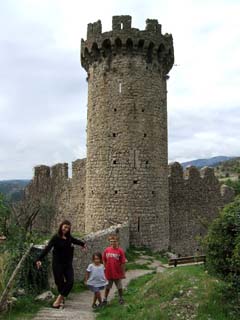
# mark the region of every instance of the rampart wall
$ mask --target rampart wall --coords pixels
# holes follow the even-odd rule
[[[207,167],[199,170],[195,167],[189,167],[183,172],[182,166],[178,163],[174,163],[169,166],[169,197],[170,215],[169,219],[170,223],[170,245],[171,251],[175,252],[181,255],[189,255],[201,253],[202,249],[200,243],[200,239],[206,234],[208,224],[219,214],[219,210],[226,204],[232,200],[234,196],[234,191],[230,188],[224,185],[221,186],[214,174],[214,169]]]

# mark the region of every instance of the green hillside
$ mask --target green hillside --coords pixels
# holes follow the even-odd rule
[[[225,161],[217,165],[214,170],[217,177],[221,180],[225,180],[230,178],[232,180],[238,180],[240,177],[240,157],[238,157],[233,159]]]
[[[1,181],[0,182],[0,193],[4,194],[9,200],[14,201],[18,201],[22,199],[23,195],[23,191],[26,186],[29,182],[29,180],[3,180]]]

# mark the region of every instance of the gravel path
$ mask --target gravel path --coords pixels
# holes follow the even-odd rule
[[[92,293],[87,290],[83,292],[78,294],[72,294],[67,300],[65,304],[65,308],[61,309],[45,308],[41,309],[33,319],[34,320],[94,320],[96,316],[94,312],[93,312],[91,308],[92,300]],[[126,287],[130,281],[139,277],[147,274],[152,273],[152,270],[131,270],[126,273],[126,279],[123,280],[124,287]],[[113,299],[116,289],[114,288],[110,291],[109,300]]]

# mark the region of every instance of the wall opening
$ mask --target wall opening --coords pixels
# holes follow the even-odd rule
[[[140,217],[138,217],[137,226],[137,231],[140,232]]]
[[[117,190],[114,191],[116,195],[118,192]]]
[[[115,160],[113,160],[113,164],[117,164],[117,161]]]
[[[123,23],[121,21],[120,26],[121,31],[123,28]]]
[[[123,83],[119,82],[119,93],[122,93],[122,84]]]
[[[152,195],[155,195],[155,191],[152,191]]]
[[[147,166],[149,163],[149,161],[147,159],[145,163],[146,163]]]
[[[115,41],[115,45],[117,53],[118,52],[120,52],[122,47],[122,42],[120,38],[117,38]]]
[[[137,178],[136,180],[135,178],[133,181],[133,184],[137,184],[138,182]]]
[[[146,135],[148,134],[144,133],[144,137],[148,136]]]
[[[143,108],[142,111],[143,112],[146,110]]]
[[[134,150],[133,155],[134,170],[135,168],[136,170],[136,150]]]
[[[114,112],[118,111],[116,110],[118,109],[114,108]]]
[[[127,52],[131,52],[133,49],[133,42],[129,37],[126,42],[126,46]]]
[[[116,137],[116,133],[113,133],[113,137]]]
[[[147,63],[152,63],[153,57],[153,52],[154,44],[151,42],[149,45],[147,52]]]
[[[141,51],[143,49],[144,45],[144,40],[142,39],[140,39],[138,43],[138,47]]]

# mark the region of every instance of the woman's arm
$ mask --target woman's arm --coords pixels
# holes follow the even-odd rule
[[[86,245],[85,241],[78,239],[75,238],[71,236],[71,242],[74,244],[79,245],[83,247]]]
[[[56,240],[56,236],[53,236],[46,246],[38,257],[37,260],[37,262],[41,261],[50,251],[54,245]]]

